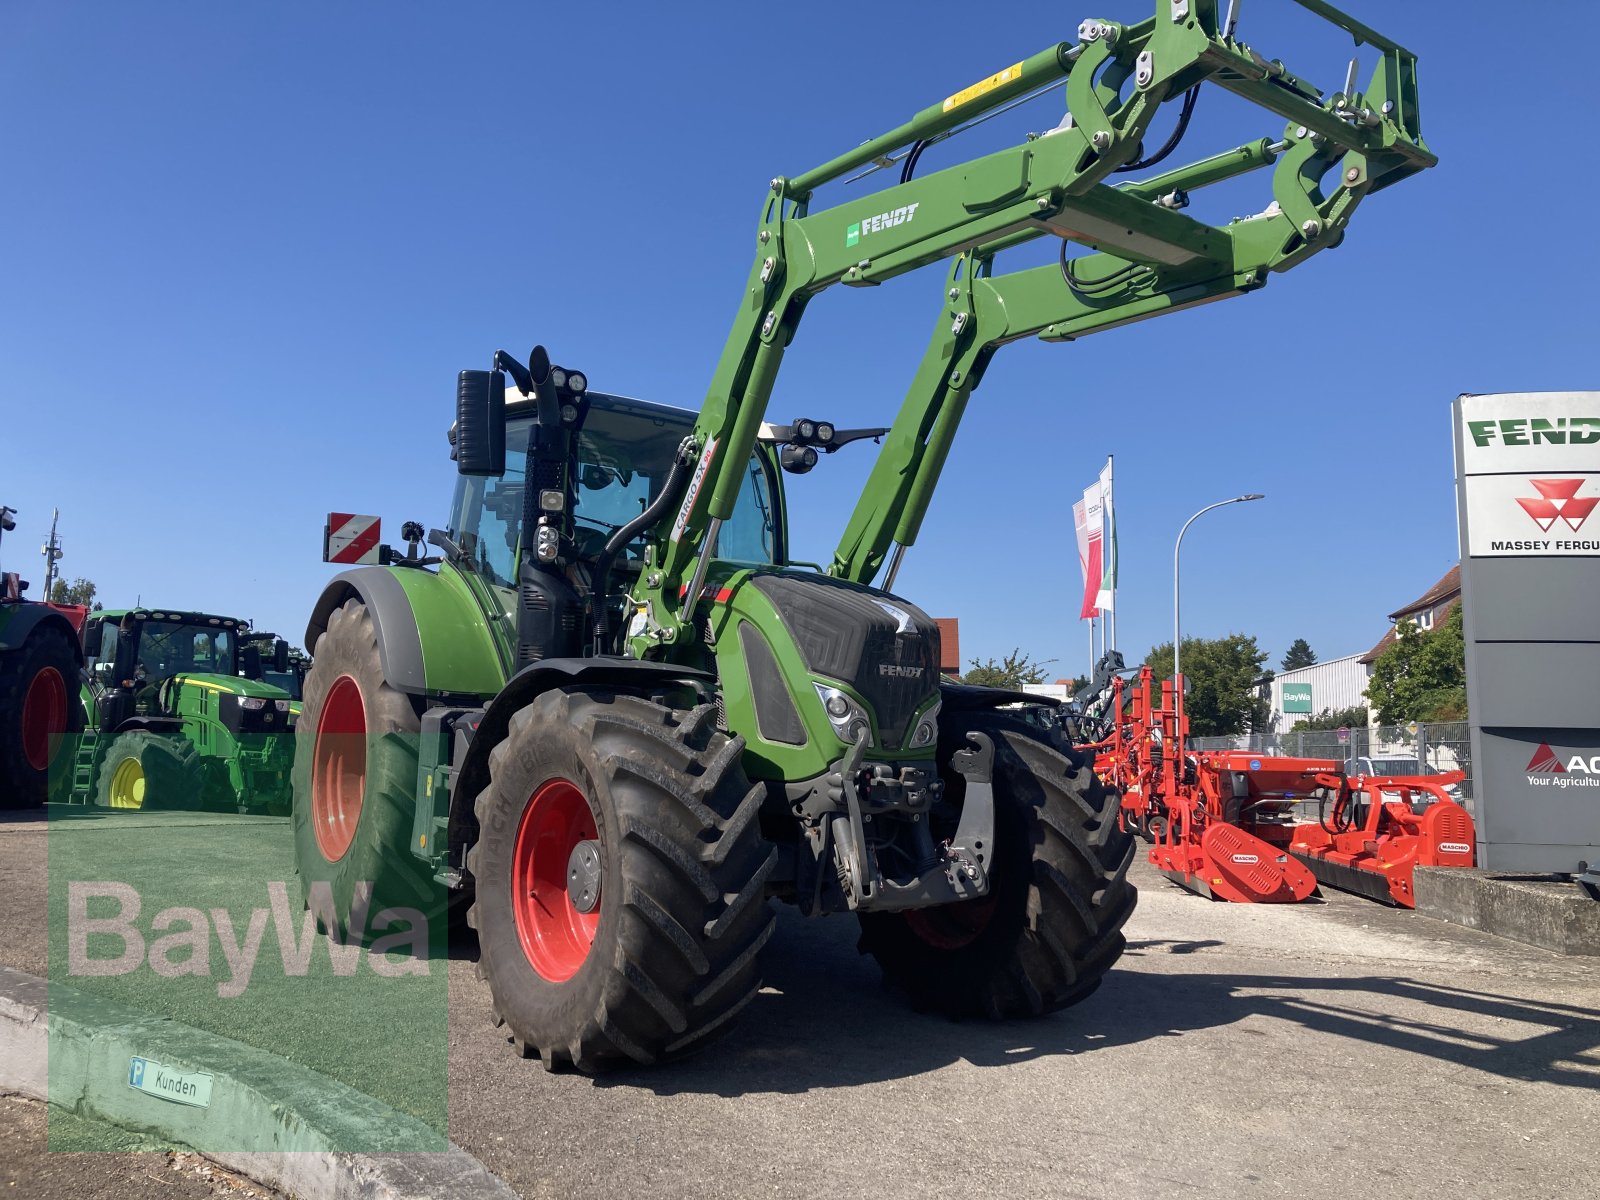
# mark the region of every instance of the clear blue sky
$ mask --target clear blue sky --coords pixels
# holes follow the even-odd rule
[[[96,579],[104,602],[181,604],[242,615],[298,638],[329,568],[319,562],[323,513],[340,508],[442,525],[453,477],[445,440],[456,370],[541,341],[600,389],[698,407],[740,295],[768,178],[809,168],[973,81],[1074,32],[1082,16],[1142,19],[1152,0],[1110,0],[1097,6],[831,5],[759,10],[747,4],[105,4],[12,0],[0,9],[0,229],[0,501],[23,511],[3,559],[36,579],[51,506],[61,506],[66,573]],[[1301,635],[1325,658],[1366,649],[1384,629],[1384,614],[1423,591],[1457,559],[1448,406],[1457,392],[1593,387],[1596,171],[1587,72],[1563,63],[1563,48],[1594,44],[1595,10],[1579,4],[1365,3],[1356,12],[1420,53],[1424,131],[1442,165],[1366,202],[1343,245],[1249,296],[1067,345],[1022,344],[1002,350],[974,401],[933,509],[897,587],[936,614],[960,617],[966,658],[1023,650],[1076,672],[1086,658],[1069,503],[1114,452],[1123,561],[1121,641],[1131,660],[1171,634],[1171,541],[1186,516],[1214,499],[1259,490],[1269,499],[1207,516],[1185,539],[1185,634],[1254,633],[1275,658]],[[812,304],[769,411],[862,425],[892,420],[937,314],[943,273],[934,267],[872,291],[835,289]],[[1321,35],[1279,0],[1244,0],[1240,34],[1330,90],[1341,86],[1349,42]],[[798,556],[827,556],[869,465],[870,442],[831,459],[794,489]],[[1279,122],[1220,95],[1204,97],[1186,148],[1195,156],[1282,129]],[[925,171],[1055,124],[1055,100],[1003,117],[925,157]],[[1237,192],[1208,197],[1211,216],[1258,211],[1267,197],[1261,176]]]

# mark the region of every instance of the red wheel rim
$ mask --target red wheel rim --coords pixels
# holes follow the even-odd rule
[[[956,950],[974,943],[989,926],[998,907],[998,897],[991,892],[987,897],[924,909],[907,910],[904,915],[907,925],[922,941],[939,950]]]
[[[45,667],[35,675],[25,696],[22,714],[22,740],[24,756],[29,766],[36,771],[47,771],[53,756],[53,740],[65,732],[67,720],[67,689],[62,675],[54,667]]]
[[[564,982],[576,974],[587,957],[600,920],[600,907],[589,913],[579,912],[568,891],[568,865],[578,843],[599,838],[596,823],[582,791],[567,780],[555,779],[540,785],[529,799],[521,818],[514,846],[511,881],[513,910],[521,945],[528,960],[538,974],[552,983]]]
[[[313,757],[311,815],[318,848],[328,862],[338,862],[346,855],[354,839],[363,804],[367,759],[367,727],[364,703],[358,683],[351,676],[340,676],[331,687],[319,715]]]

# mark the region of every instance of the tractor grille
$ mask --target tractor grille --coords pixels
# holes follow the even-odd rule
[[[850,685],[872,706],[885,748],[899,748],[913,714],[937,692],[940,645],[938,627],[922,610],[889,594],[828,577],[809,574],[767,573],[755,576],[752,584],[769,598],[811,672]]]

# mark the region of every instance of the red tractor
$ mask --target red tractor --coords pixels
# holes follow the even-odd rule
[[[0,810],[43,806],[50,792],[52,768],[61,763],[65,736],[83,729],[83,713],[78,700],[79,676],[83,662],[79,638],[88,610],[81,606],[30,602],[22,597],[27,585],[14,573],[0,573]],[[14,528],[14,510],[0,505],[0,534]],[[56,771],[62,782],[70,784],[70,769]]]

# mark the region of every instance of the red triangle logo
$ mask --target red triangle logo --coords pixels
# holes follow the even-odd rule
[[[1534,753],[1526,769],[1531,772],[1557,774],[1565,774],[1567,770],[1548,743],[1542,743]]]

